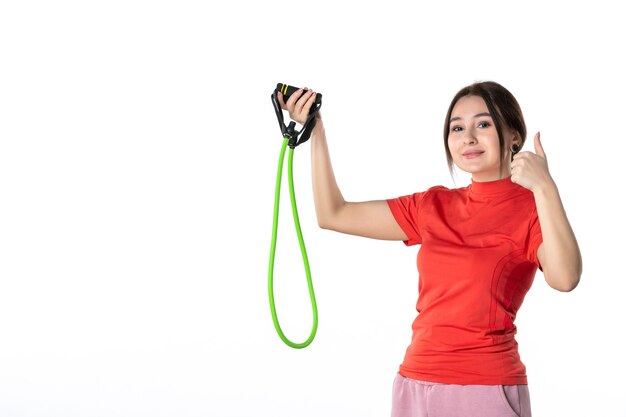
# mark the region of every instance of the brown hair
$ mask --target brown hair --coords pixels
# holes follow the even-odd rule
[[[503,161],[504,157],[504,141],[502,133],[502,128],[503,124],[515,132],[520,135],[521,144],[518,149],[522,148],[526,139],[527,131],[523,115],[519,104],[515,98],[508,90],[498,83],[491,81],[485,81],[472,84],[461,89],[455,96],[450,104],[446,117],[444,127],[444,143],[448,165],[451,173],[453,168],[453,161],[451,153],[448,146],[449,126],[452,111],[458,100],[467,96],[478,96],[484,99],[489,112],[492,116],[498,135],[500,147],[500,160]]]

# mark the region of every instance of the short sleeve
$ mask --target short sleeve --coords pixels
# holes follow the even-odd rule
[[[406,246],[410,246],[422,243],[422,239],[419,226],[420,208],[425,192],[421,192],[386,200],[391,211],[395,219],[408,238],[408,240],[404,241]]]
[[[527,252],[527,258],[541,269],[541,266],[537,257],[538,249],[542,242],[542,234],[539,220],[537,210],[535,209],[532,214],[530,222]]]

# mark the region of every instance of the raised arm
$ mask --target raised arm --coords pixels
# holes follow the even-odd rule
[[[539,133],[535,137],[535,153],[525,152],[516,155],[511,165],[512,171],[511,180],[533,191],[543,238],[543,243],[538,247],[537,257],[542,267],[545,279],[552,288],[562,292],[572,291],[579,283],[582,272],[582,259],[579,247],[572,228],[567,217],[557,188],[548,170],[546,155],[542,146]]]
[[[321,228],[348,234],[383,240],[408,240],[407,236],[397,223],[385,200],[379,200],[360,202],[346,202],[340,191],[335,178],[330,158],[323,121],[318,111],[316,125],[311,135],[312,178],[315,207],[318,223]],[[279,93],[279,101],[284,109],[288,110],[292,119],[299,123],[303,124],[311,106],[315,100],[315,95],[312,90],[293,93],[285,105]]]

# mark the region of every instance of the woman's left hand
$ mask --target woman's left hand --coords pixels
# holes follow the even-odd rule
[[[524,187],[534,192],[544,185],[548,185],[553,182],[548,169],[547,159],[541,143],[539,131],[534,138],[534,143],[535,153],[529,151],[521,152],[515,155],[511,165],[511,181]]]

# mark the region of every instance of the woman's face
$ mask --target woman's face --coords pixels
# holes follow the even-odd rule
[[[511,145],[514,141],[512,131],[503,126],[504,141],[506,148],[504,158],[501,166],[500,155],[500,147],[496,127],[485,102],[480,96],[465,96],[458,100],[452,111],[450,120],[448,142],[448,146],[454,162],[461,170],[472,174],[473,181],[494,181],[510,176]]]

